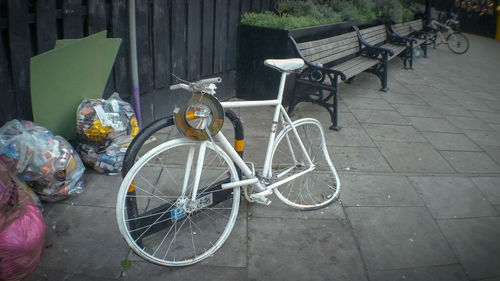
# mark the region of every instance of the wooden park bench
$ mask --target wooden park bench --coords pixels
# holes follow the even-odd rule
[[[406,62],[409,62],[410,69],[413,69],[413,64],[415,52],[416,49],[419,48],[423,51],[423,57],[427,57],[427,45],[428,33],[423,30],[423,22],[421,18],[417,20],[412,21],[391,25],[388,27],[392,42],[400,42],[408,45],[408,47],[403,58],[406,67]]]
[[[388,41],[385,24],[359,30],[355,25],[354,31],[318,40],[297,43],[293,37],[289,38],[298,56],[305,60],[306,66],[300,74],[296,75],[296,86],[288,109],[291,114],[299,102],[311,102],[324,107],[330,114],[332,123],[331,130],[339,130],[338,119],[338,108],[337,85],[342,82],[351,83],[354,77],[362,72],[368,72],[374,74],[380,79],[382,86],[381,91],[387,91],[388,61],[407,49],[407,45],[393,44]],[[323,91],[328,92],[325,96]]]

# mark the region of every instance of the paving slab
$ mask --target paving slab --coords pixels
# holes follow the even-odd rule
[[[434,220],[424,207],[347,207],[346,212],[352,226],[366,264],[368,271],[404,268],[437,265],[444,265],[456,263],[456,260]]]
[[[59,270],[52,270],[40,267],[38,267],[35,273],[27,277],[24,281],[60,281],[58,280],[64,281],[68,280],[75,281],[86,281],[90,280],[109,281],[116,281],[121,280],[118,278],[113,278],[101,277],[101,276],[96,279],[96,276],[88,275],[84,273],[82,274],[64,272]]]
[[[254,163],[256,167],[262,167],[263,165],[267,147],[268,137],[254,137],[250,139],[245,138],[245,144],[243,156],[243,160],[246,162],[250,162]]]
[[[465,134],[451,133],[429,132],[423,132],[424,137],[438,150],[463,151],[482,151],[482,149],[469,139]]]
[[[309,220],[301,219],[257,218],[249,221],[249,261],[248,266],[249,280],[269,281],[288,280],[345,280],[360,281],[367,280],[365,274],[362,260],[348,224],[338,220]]]
[[[482,146],[500,146],[500,133],[494,130],[491,129],[487,131],[475,130],[463,130],[464,133],[472,140],[476,143]]]
[[[384,93],[383,97],[388,103],[393,104],[405,104],[422,105],[426,105],[426,101],[416,95],[412,94],[405,93],[401,93],[392,88],[390,92]]]
[[[461,129],[478,130],[490,130],[492,129],[483,122],[477,118],[473,117],[459,116],[446,116],[446,117],[452,124]]]
[[[495,112],[474,111],[472,111],[473,114],[483,121],[487,123],[491,123],[500,124],[500,114],[499,114]]]
[[[497,238],[500,237],[500,217],[492,218],[477,218],[453,220],[442,220],[438,221],[439,225],[450,244],[454,252],[465,269],[468,276],[473,280],[495,276],[500,276],[500,259],[496,258],[500,256],[500,240]]]
[[[499,165],[500,165],[500,146],[493,146],[483,145],[481,146],[485,153],[491,158]]]
[[[439,153],[428,143],[414,143],[392,142],[379,142],[381,141],[375,143],[379,148],[382,154],[396,172],[417,172],[440,173],[444,173],[453,172],[453,169]]]
[[[433,109],[433,108],[427,105],[417,105],[399,104],[395,104],[394,106],[397,110],[398,112],[404,116],[411,117],[441,117],[441,114]]]
[[[246,268],[223,267],[198,265],[178,268],[165,267],[145,262],[133,262],[129,270],[124,273],[122,280],[127,281],[145,280],[152,281],[177,280],[196,281],[200,281],[204,280],[208,281],[217,280],[225,281],[236,280],[247,280],[248,273]]]
[[[247,261],[247,248],[245,242],[247,239],[247,223],[248,203],[245,201],[241,203],[237,218],[232,230],[227,239],[224,243],[213,255],[195,265],[222,267],[230,267],[234,268],[241,267],[246,267]],[[134,252],[131,249],[128,254],[127,259],[133,263],[138,262],[148,262]],[[162,267],[168,269],[171,267]]]
[[[495,111],[486,104],[489,102],[479,100],[474,97],[469,97],[469,99],[464,99],[462,98],[457,100],[458,103],[465,108],[472,111],[478,111],[493,112]]]
[[[360,174],[343,174],[341,180],[342,186],[341,199],[344,206],[424,206],[423,202],[406,177],[400,176],[370,175]]]
[[[339,146],[354,146],[371,147],[375,147],[375,145],[368,134],[361,128],[355,128],[345,127],[338,131],[334,131],[328,129],[324,131],[326,141],[328,145]]]
[[[500,281],[500,277],[494,277],[490,278],[488,278],[477,280],[480,281]]]
[[[343,100],[349,109],[355,108],[358,109],[362,109],[383,110],[394,110],[394,109],[389,103],[382,99],[378,98],[379,99],[371,98],[362,98],[350,96],[345,96]]]
[[[426,101],[429,105],[435,104],[452,105],[456,106],[461,105],[457,102],[451,97],[445,94],[442,90],[438,90],[437,92],[430,92],[432,93],[424,92],[419,92],[419,97]]]
[[[495,163],[486,153],[482,152],[474,152],[452,151],[442,151],[441,153],[446,160],[452,165],[455,170],[462,173],[500,173],[500,166]]]
[[[396,71],[398,72],[394,72],[394,79],[401,84],[402,84],[407,88],[413,91],[418,89],[416,86],[426,85],[427,84],[425,80],[421,78],[421,76],[414,74],[416,73],[411,73],[411,71]]]
[[[460,265],[456,264],[454,265],[439,266],[427,267],[411,268],[391,270],[379,271],[374,271],[368,272],[371,281],[385,281],[390,280],[397,281],[467,281],[469,280],[464,272],[463,268]]]
[[[393,80],[390,86],[391,86],[390,91],[383,93],[382,97],[385,97],[386,94],[391,93],[403,94],[410,95],[415,95],[415,93],[407,88],[405,84],[398,81],[399,80],[394,79]]]
[[[274,194],[268,197],[271,201],[271,205],[267,206],[255,203],[250,203],[248,211],[248,219],[251,220],[255,218],[283,218],[306,219],[338,219],[342,220],[346,218],[341,204],[338,200],[329,205],[317,210],[308,210],[306,211],[293,208],[281,202]],[[341,177],[341,185],[343,181]]]
[[[247,223],[248,203],[244,201],[240,203],[239,212],[234,226],[228,238],[221,247],[214,254],[214,255],[200,262],[200,265],[204,265],[228,267],[246,267],[247,263],[247,248],[245,244],[247,237]]]
[[[431,108],[432,107],[438,112],[445,116],[447,115],[456,116],[474,117],[474,115],[468,110],[460,105],[454,105],[438,103],[430,103]]]
[[[443,118],[438,118],[416,117],[407,117],[411,125],[421,132],[427,131],[430,132],[456,133],[458,133],[462,131],[453,125],[447,120]]]
[[[338,120],[339,125],[343,128],[353,128],[360,129],[361,126],[358,120],[354,116],[350,111],[345,113],[339,113]],[[304,117],[311,117],[317,119],[323,126],[325,132],[329,131],[336,132],[328,128],[332,125],[331,117],[328,112],[324,111],[320,111],[322,112],[318,112],[312,113],[304,112]],[[250,136],[251,132],[250,130],[247,134]]]
[[[125,259],[129,250],[125,242],[121,237],[116,221],[115,210],[111,208],[92,207],[61,204],[55,204],[43,215],[47,226],[45,249],[42,254],[40,266],[31,276],[36,280],[36,276],[43,276],[44,269],[78,275],[87,275],[97,279],[104,278],[112,279],[120,277],[121,271],[121,261]]]
[[[374,171],[385,172],[383,171],[391,172],[392,170],[384,158],[376,148],[362,147],[344,147],[328,146],[328,151],[333,162],[338,172],[345,171]]]
[[[115,208],[117,196],[122,180],[120,175],[109,176],[104,174],[100,174],[90,169],[87,169],[84,175],[84,189],[83,193],[69,197],[65,200],[59,203],[63,204],[100,207]]]
[[[395,111],[370,110],[360,109],[352,109],[352,112],[357,119],[362,123],[390,124],[399,125],[409,125],[408,120],[399,113]]]
[[[363,124],[363,126],[370,136],[374,141],[387,141],[410,142],[428,142],[425,138],[411,126],[394,125],[372,124]]]
[[[428,85],[428,79],[429,78],[426,77],[422,78],[423,82],[422,84],[418,83],[407,83],[406,86],[412,90],[419,97],[427,95],[432,95],[436,96],[440,94],[440,90],[437,88],[433,86]]]
[[[316,115],[316,113],[323,112],[327,113],[327,110],[323,107],[317,104],[312,103],[308,102],[301,102],[295,106],[294,111],[291,115],[296,116],[300,118],[302,117],[306,117],[309,115]],[[338,103],[338,107],[339,113],[348,112],[350,112],[345,103],[344,100],[339,98]],[[267,120],[271,120],[268,117]],[[255,114],[255,109],[253,111]],[[271,114],[271,119],[272,117],[272,112]],[[328,102],[332,102],[331,100]]]
[[[497,212],[491,204],[486,199],[469,178],[453,177],[439,177],[409,177],[411,182],[422,197],[434,218],[440,219],[451,218],[460,218],[490,216],[496,216]]]
[[[476,186],[476,187],[480,189],[482,193],[490,203],[496,205],[500,205],[500,178],[498,177],[473,177],[472,180]]]
[[[487,123],[488,126],[492,128],[497,132],[500,132],[500,124],[494,123]]]
[[[339,118],[338,122],[342,129],[343,128],[361,128],[361,125],[358,119],[350,112],[351,113],[343,113],[343,114],[339,116]],[[329,124],[330,126],[331,122],[330,119],[327,119],[327,121],[319,121],[323,124]]]

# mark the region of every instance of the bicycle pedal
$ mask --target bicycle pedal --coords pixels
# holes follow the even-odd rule
[[[271,204],[271,199],[270,201],[267,197],[260,195],[256,194],[252,194],[251,196],[250,194],[250,198],[256,202],[256,203],[268,206],[269,205]]]
[[[271,194],[272,192],[272,190],[265,190],[265,191],[257,193],[252,194],[250,195],[250,199],[254,200],[257,203],[265,205],[269,205],[271,204],[271,200],[269,200],[266,196]]]

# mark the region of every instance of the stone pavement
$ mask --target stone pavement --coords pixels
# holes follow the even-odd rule
[[[340,174],[342,185],[341,200],[324,209],[310,212],[301,212],[285,207],[275,197],[271,206],[247,204],[243,201],[237,222],[228,240],[215,256],[195,265],[182,268],[160,267],[143,261],[129,250],[118,231],[114,209],[120,178],[101,175],[90,171],[85,175],[86,185],[84,193],[59,203],[46,205],[44,215],[47,225],[47,242],[39,268],[26,280],[288,280],[344,280],[363,281],[404,280],[447,281],[451,280],[500,281],[500,41],[470,35],[471,49],[464,55],[454,55],[443,46],[429,50],[429,58],[418,58],[413,71],[401,69],[402,63],[398,59],[390,64],[389,93],[378,92],[379,82],[373,75],[359,75],[352,85],[340,85],[341,100],[339,121],[343,128],[340,132],[326,131],[329,152]],[[260,163],[266,141],[264,135],[270,110],[265,109],[258,111],[239,110],[246,128],[246,160]],[[330,117],[321,107],[301,103],[297,115],[319,118],[327,129]],[[131,260],[131,267],[126,271],[120,264],[125,260]]]

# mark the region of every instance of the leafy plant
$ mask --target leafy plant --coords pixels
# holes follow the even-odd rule
[[[346,1],[340,0],[342,1],[330,1],[329,6],[335,11],[340,14],[344,21],[367,21],[375,19],[379,16],[379,11],[375,9],[369,7],[374,5],[366,4],[371,1],[367,0],[355,1]]]
[[[125,258],[125,259],[121,261],[121,267],[123,271],[126,271],[130,269],[132,265],[131,261],[127,258]]]
[[[324,18],[317,18],[309,15],[305,16],[296,16],[285,14],[281,15],[277,15],[270,12],[266,12],[264,13],[247,13],[243,14],[241,21],[242,25],[243,24],[281,29],[293,29],[310,26],[339,23],[341,21],[340,17]]]
[[[415,13],[409,9],[404,7],[403,10],[402,21],[405,22],[413,20],[415,17]]]
[[[263,13],[247,13],[242,16],[242,23],[252,25],[283,29],[290,29],[325,24],[331,24],[338,23],[342,21],[360,22],[369,21],[378,18],[396,23],[413,19],[415,11],[406,8],[409,4],[420,8],[420,3],[426,0],[416,0],[415,3],[411,0],[280,0],[276,8],[276,13],[267,12]]]

